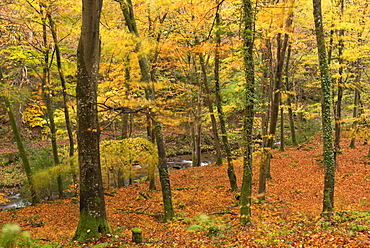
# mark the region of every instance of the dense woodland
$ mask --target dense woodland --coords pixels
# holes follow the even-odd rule
[[[20,193],[24,201],[38,207],[53,208],[39,203],[59,199],[60,209],[75,209],[65,231],[53,241],[97,242],[102,244],[130,245],[126,238],[119,238],[122,233],[127,236],[127,229],[137,226],[151,232],[147,242],[154,246],[189,245],[193,238],[206,246],[208,237],[214,241],[211,246],[251,244],[253,248],[275,245],[292,247],[309,242],[298,235],[310,235],[299,230],[296,238],[281,230],[300,223],[308,229],[321,221],[320,227],[351,221],[351,229],[344,235],[345,229],[331,233],[332,237],[344,237],[339,244],[361,246],[366,239],[357,235],[369,235],[370,226],[355,221],[369,221],[364,212],[347,212],[366,210],[366,204],[348,203],[348,210],[343,207],[345,200],[357,196],[366,202],[367,191],[355,192],[369,183],[366,173],[370,151],[368,146],[369,132],[368,39],[369,1],[317,0],[231,1],[227,0],[195,1],[73,0],[5,0],[0,3],[0,66],[1,96],[0,115],[2,142],[1,148],[0,203],[5,204],[11,194]],[[291,198],[283,198],[288,192],[277,190],[275,184],[281,184],[296,195],[307,193],[310,188],[297,187],[295,179],[285,186],[295,168],[298,178],[319,175],[312,187],[321,191],[312,198],[313,211],[303,207],[289,208]],[[160,230],[188,225],[192,235],[181,241],[165,241],[155,235],[155,229],[143,227],[145,222],[161,223]],[[19,226],[4,226],[0,246],[13,247],[13,241],[27,247],[47,245],[32,242],[20,232]],[[186,200],[186,193],[199,194],[199,188],[206,202],[209,194],[220,202],[208,201],[216,208],[199,210],[228,218],[224,219],[185,211],[207,205]],[[178,155],[191,155],[191,169],[175,170],[171,163]],[[137,216],[123,227],[112,216],[112,201],[120,214]],[[357,189],[342,180],[355,174],[363,176]],[[237,230],[258,241],[230,240]],[[133,242],[141,243],[141,228],[132,229]],[[268,239],[261,239],[263,230],[270,228],[278,230]],[[212,153],[212,165],[202,166],[204,153]],[[350,172],[343,165],[355,160],[358,165]],[[130,199],[137,197],[144,207],[134,207]],[[127,196],[127,202],[117,206],[117,196]],[[14,238],[7,242],[6,235],[11,228],[15,231]],[[0,223],[22,223],[13,216]],[[305,167],[309,158],[316,161],[309,170]],[[30,222],[42,228],[45,223],[35,219]],[[347,188],[353,195],[342,199]],[[211,190],[201,183],[204,176]],[[292,244],[280,240],[293,238]],[[80,204],[79,212],[73,204]],[[193,237],[199,234],[207,238]]]

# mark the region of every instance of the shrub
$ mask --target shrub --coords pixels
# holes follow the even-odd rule
[[[2,229],[0,244],[1,246],[5,248],[20,247],[31,247],[31,241],[30,234],[27,232],[21,232],[21,227],[15,224],[5,224]]]
[[[158,162],[158,157],[156,148],[154,144],[148,140],[143,138],[127,138],[129,139],[117,140],[109,140],[101,142],[101,158],[102,172],[104,185],[107,189],[111,186],[119,187],[123,185],[123,179],[133,179],[138,176],[138,174],[140,167],[148,170],[148,175],[150,176],[154,175],[154,169]]]

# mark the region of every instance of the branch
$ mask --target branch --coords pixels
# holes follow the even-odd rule
[[[99,105],[103,110],[104,111],[112,111],[119,112],[121,114],[135,113],[139,113],[140,112],[145,113],[146,108],[132,109],[131,108],[122,106],[118,107],[109,106],[104,103],[98,103],[98,107]]]

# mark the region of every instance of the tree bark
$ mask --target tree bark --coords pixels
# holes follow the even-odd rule
[[[242,0],[243,16],[242,22],[244,30],[242,30],[243,48],[243,52],[245,75],[246,82],[245,91],[245,105],[244,112],[243,135],[244,144],[243,161],[243,173],[240,203],[240,222],[245,225],[251,224],[251,211],[252,177],[252,133],[254,118],[254,89],[255,85],[254,74],[253,46],[254,42],[254,18],[252,6],[252,1],[248,0]]]
[[[74,156],[74,144],[73,131],[69,113],[68,105],[68,101],[67,90],[66,82],[62,65],[61,52],[60,52],[58,36],[57,35],[57,31],[55,23],[51,15],[51,13],[47,12],[47,16],[49,20],[49,22],[50,28],[54,43],[58,72],[61,83],[63,96],[63,104],[64,114],[67,132],[68,133],[69,145],[69,158],[71,158]],[[73,182],[75,186],[76,190],[78,183],[77,176],[73,168],[73,160],[71,159],[70,162],[72,174]]]
[[[220,68],[220,48],[221,44],[220,25],[221,27],[219,9],[216,13],[215,21],[216,35],[215,64],[214,72],[216,105],[219,118],[220,127],[221,133],[221,138],[224,148],[226,154],[227,162],[227,172],[230,184],[231,191],[236,191],[238,187],[234,167],[232,162],[232,158],[231,147],[228,140],[228,136],[226,128],[225,117],[222,106],[222,99],[220,87],[220,78],[219,74]]]
[[[292,143],[293,146],[297,146],[298,144],[296,136],[295,128],[295,124],[294,119],[292,105],[292,92],[291,94],[292,88],[292,83],[290,79],[289,78],[289,66],[291,51],[291,47],[289,44],[288,48],[286,61],[285,74],[286,80],[287,98],[288,112],[291,135]]]
[[[54,118],[54,110],[52,105],[51,94],[50,79],[49,56],[49,46],[47,36],[47,14],[45,11],[46,6],[40,2],[40,11],[41,19],[43,34],[43,54],[44,58],[43,65],[43,72],[41,80],[42,82],[42,94],[43,100],[45,104],[46,110],[46,115],[48,122],[47,122],[50,130],[50,134],[52,149],[54,164],[56,167],[60,164],[58,152],[56,133],[57,132],[55,123]],[[62,178],[60,174],[57,175],[58,193],[59,197],[64,196],[63,189],[63,185]]]
[[[134,35],[138,39],[136,44],[135,51],[138,55],[138,61],[142,77],[141,81],[146,83],[145,92],[146,99],[152,101],[154,100],[154,88],[152,78],[150,72],[149,64],[147,59],[142,53],[142,44],[140,40],[140,37],[135,18],[132,2],[131,0],[114,0],[119,3],[127,26],[130,33]],[[146,127],[147,131],[148,139],[152,141],[153,135],[152,131],[153,129],[151,121],[152,121],[151,113],[149,110],[146,117],[147,119],[147,123]]]
[[[343,93],[344,89],[343,84],[343,79],[344,61],[343,57],[344,47],[344,30],[343,28],[339,30],[338,52],[339,71],[338,69],[339,76],[337,86],[337,100],[335,104],[335,132],[334,149],[335,155],[341,152],[340,142],[341,130],[341,118],[342,113],[341,113]],[[344,0],[340,0],[340,19],[342,20],[343,15],[344,11]]]
[[[358,69],[356,76],[356,78],[355,80],[357,84],[355,85],[354,100],[353,116],[354,120],[352,127],[352,136],[351,141],[349,147],[352,148],[356,148],[356,134],[358,130],[358,123],[360,103],[361,96],[359,88],[359,81],[361,77],[361,73]]]
[[[134,35],[138,39],[136,44],[135,51],[138,55],[138,61],[142,77],[141,81],[146,83],[145,92],[146,99],[150,101],[155,101],[155,95],[153,82],[154,76],[151,75],[150,70],[149,64],[147,59],[142,53],[142,44],[140,40],[140,37],[135,18],[133,6],[131,0],[123,1],[125,0],[114,0],[119,3],[127,26],[130,33]],[[146,114],[146,126],[148,139],[154,143],[154,138],[152,122],[153,117],[149,108]],[[154,185],[154,189],[155,187],[154,181],[151,181],[149,185],[152,190]]]
[[[166,160],[166,154],[163,139],[162,128],[162,124],[157,122],[155,126],[155,135],[157,143],[158,154],[159,160],[158,167],[160,176],[160,180],[162,188],[162,192],[164,211],[164,219],[165,221],[173,219],[174,215],[174,212],[172,200],[172,196],[170,182]]]
[[[282,98],[280,100],[280,149],[278,150],[283,151],[285,150],[285,146],[284,131],[284,110]]]
[[[194,119],[192,127],[192,133],[193,137],[192,142],[192,166],[195,167],[199,167],[201,164],[201,138],[202,122],[201,117],[202,119],[202,104],[201,93],[202,95],[201,88],[200,90],[197,101],[197,107],[195,111],[193,111],[193,117]]]
[[[273,90],[271,102],[271,107],[269,111],[269,119],[270,121],[269,126],[268,137],[264,139],[263,146],[263,152],[268,156],[261,156],[266,159],[260,165],[266,167],[259,170],[264,172],[264,174],[260,175],[258,195],[259,199],[263,200],[265,196],[263,189],[266,189],[266,180],[272,178],[271,173],[270,166],[271,156],[270,151],[273,147],[274,141],[276,134],[276,130],[278,118],[281,94],[282,87],[283,81],[284,65],[286,50],[287,50],[289,37],[288,32],[291,32],[293,20],[293,12],[294,0],[291,0],[290,3],[288,16],[286,20],[285,27],[286,31],[282,39],[282,33],[278,33],[276,39],[277,44],[276,57],[276,65],[274,79],[272,89]],[[268,44],[267,48],[271,51],[270,45],[268,40],[267,44]],[[271,54],[268,58],[272,58]]]
[[[15,116],[12,110],[12,107],[9,99],[7,95],[6,94],[8,93],[3,93],[3,97],[4,101],[11,125],[14,137],[15,137],[16,142],[19,153],[22,160],[23,168],[25,172],[30,188],[31,198],[31,203],[32,205],[36,205],[39,201],[34,185],[32,175],[30,164],[28,159],[27,154],[24,148],[22,138],[18,128],[17,125]],[[2,69],[0,66],[0,83],[3,83],[4,77],[3,79]]]
[[[100,140],[100,129],[98,120],[97,97],[97,83],[100,54],[99,26],[102,4],[102,0],[83,0],[82,22],[81,35],[77,52],[78,63],[76,95],[77,99],[77,113],[78,127],[77,134],[80,175],[80,218],[73,240],[84,241],[104,235],[111,231],[107,220],[100,162],[100,150],[99,146]]]
[[[313,13],[315,25],[316,36],[320,71],[321,77],[322,99],[322,121],[323,143],[324,166],[325,170],[324,182],[323,215],[331,214],[334,209],[334,197],[335,175],[335,158],[333,146],[333,136],[332,132],[333,130],[331,122],[332,121],[331,108],[332,108],[331,101],[331,88],[332,86],[330,73],[326,54],[325,41],[321,8],[321,0],[313,0]]]
[[[214,104],[211,99],[211,92],[209,88],[206,67],[203,55],[200,52],[199,56],[202,75],[202,81],[205,94],[205,101],[209,111],[211,120],[213,136],[214,136],[214,147],[216,151],[216,160],[215,164],[217,165],[221,165],[222,163],[222,158],[220,140],[218,133],[217,123],[214,112],[213,105]]]

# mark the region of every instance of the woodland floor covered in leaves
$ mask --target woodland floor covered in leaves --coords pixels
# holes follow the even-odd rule
[[[344,139],[342,143],[343,152],[338,157],[338,165],[336,173],[335,214],[329,219],[320,218],[323,186],[322,145],[320,139],[314,139],[299,148],[287,148],[285,152],[274,151],[271,167],[273,179],[268,181],[266,202],[258,204],[254,199],[253,210],[253,226],[246,227],[239,224],[238,213],[239,211],[235,193],[230,192],[225,165],[221,166],[208,165],[203,167],[180,170],[171,172],[171,181],[173,193],[173,201],[177,218],[171,222],[162,223],[161,190],[149,191],[147,183],[143,182],[115,190],[109,190],[106,197],[107,213],[113,234],[88,244],[79,244],[71,242],[78,220],[78,202],[76,198],[60,200],[22,209],[0,212],[0,225],[7,223],[18,223],[24,231],[29,231],[34,239],[44,239],[34,242],[49,244],[62,247],[210,247],[370,247],[370,163],[366,156],[369,147],[358,141],[356,149],[348,149],[349,139]],[[131,242],[131,231],[132,227],[140,227],[143,231],[144,244],[136,245]],[[242,159],[237,159],[235,165],[239,187],[241,183],[242,167]],[[258,181],[258,154],[255,158],[254,181]],[[157,188],[161,184],[157,180]]]

